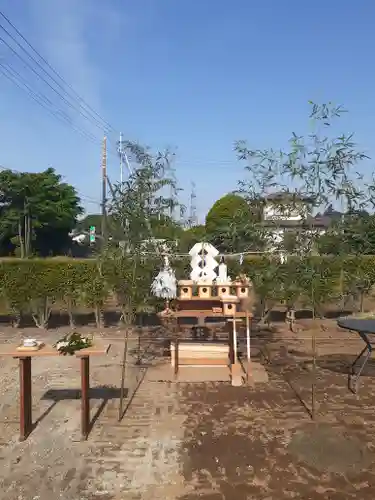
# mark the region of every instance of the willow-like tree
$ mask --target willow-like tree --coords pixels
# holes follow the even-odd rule
[[[263,150],[250,148],[245,141],[238,141],[235,145],[235,150],[239,159],[247,162],[246,169],[250,176],[249,181],[240,181],[240,189],[249,204],[263,204],[266,195],[277,190],[281,195],[274,198],[274,210],[278,215],[273,222],[272,230],[267,229],[264,220],[258,224],[258,233],[268,236],[269,249],[296,254],[299,258],[300,275],[297,283],[284,279],[284,295],[296,301],[303,296],[308,296],[313,312],[320,310],[320,300],[326,300],[329,295],[328,288],[333,286],[330,277],[314,268],[313,260],[309,258],[314,253],[320,233],[315,224],[314,211],[324,211],[333,203],[338,204],[344,213],[354,213],[364,208],[370,200],[371,187],[366,188],[362,177],[358,172],[358,164],[368,157],[358,149],[352,134],[343,134],[339,136],[330,133],[334,120],[340,118],[345,111],[341,106],[335,106],[331,103],[325,104],[317,104],[310,102],[311,109],[310,116],[313,128],[310,134],[303,136],[293,133],[289,141],[289,148],[286,152],[275,149]],[[281,240],[274,238],[281,235],[284,229],[281,221],[289,216],[291,212],[298,213],[300,221],[292,242],[290,237]],[[313,417],[315,412],[315,376],[316,354],[316,335],[314,327],[312,333],[313,361],[314,371],[312,387],[312,411]],[[301,197],[308,198],[310,203],[309,211],[300,201]],[[334,231],[336,235],[342,235],[343,230],[339,222]],[[287,288],[292,286],[293,294]]]
[[[128,141],[126,149],[133,159],[133,169],[126,181],[112,187],[112,201],[108,212],[122,232],[122,243],[119,249],[116,241],[115,245],[116,249],[109,249],[116,257],[121,259],[121,267],[125,266],[124,259],[128,261],[130,268],[126,285],[128,290],[127,297],[126,314],[127,322],[133,321],[129,313],[129,308],[135,313],[136,308],[141,306],[140,301],[144,304],[150,300],[149,294],[152,276],[150,272],[150,261],[156,271],[162,264],[162,253],[172,248],[166,247],[164,242],[160,243],[158,239],[169,240],[173,245],[181,229],[179,224],[174,218],[174,214],[183,208],[178,199],[179,192],[172,164],[173,156],[168,151],[154,155],[146,148]],[[135,289],[135,283],[142,284],[142,295]],[[131,307],[129,300],[131,295],[135,295]],[[123,289],[120,295],[126,297]]]
[[[183,209],[178,200],[179,190],[172,165],[173,155],[168,151],[154,155],[146,148],[128,141],[120,154],[127,153],[132,159],[132,171],[125,182],[112,186],[112,200],[109,210],[109,214],[121,229],[123,243],[119,248],[117,244],[107,250],[110,258],[106,266],[109,270],[109,278],[112,282],[115,293],[122,312],[122,319],[125,326],[122,380],[122,394],[126,376],[126,365],[129,327],[133,324],[137,314],[150,310],[155,304],[155,298],[151,296],[151,283],[163,263],[162,253],[168,250],[164,243],[159,244],[158,239],[169,240],[173,243],[180,228],[175,219],[178,210]],[[123,416],[122,395],[120,399],[119,420]],[[140,361],[141,335],[139,330],[138,361]],[[116,270],[121,268],[121,278]]]
[[[249,204],[263,206],[267,195],[278,190],[279,196],[273,198],[274,210],[280,215],[273,220],[273,230],[266,229],[264,217],[257,225],[258,232],[268,236],[269,248],[303,256],[309,255],[316,250],[317,240],[322,235],[314,217],[314,212],[327,210],[334,203],[338,205],[343,213],[357,213],[368,205],[370,198],[370,188],[365,186],[362,176],[358,173],[358,165],[368,157],[363,152],[359,151],[352,134],[343,134],[338,136],[329,133],[335,120],[341,117],[345,111],[341,106],[335,106],[331,103],[318,105],[310,102],[311,109],[310,118],[312,125],[312,132],[306,136],[293,133],[289,141],[289,148],[286,152],[275,149],[264,150],[252,149],[242,140],[235,143],[235,150],[239,159],[247,163],[245,168],[250,178],[239,182],[239,189]],[[287,235],[284,241],[275,241],[274,234],[283,232],[282,220],[287,218],[291,212],[298,215],[300,220],[293,236]],[[342,238],[343,232],[342,220],[338,220],[335,225],[334,234]],[[306,204],[300,203],[301,198],[308,199],[308,211]]]
[[[163,236],[169,232],[164,230],[168,226],[170,235],[167,239],[173,238],[174,231],[178,232],[179,226],[175,219],[176,211],[184,209],[178,200],[179,190],[173,168],[173,155],[168,151],[161,153],[153,154],[146,148],[135,143],[127,142],[126,148],[134,160],[134,167],[128,178],[122,185],[118,184],[112,188],[112,200],[109,212],[113,218],[121,227],[126,244],[129,249],[136,248],[142,242],[146,242],[152,238]]]

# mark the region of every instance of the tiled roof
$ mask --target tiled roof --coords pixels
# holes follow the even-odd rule
[[[265,219],[262,224],[266,227],[294,228],[306,228],[310,227],[315,228],[325,228],[329,226],[332,222],[330,218],[325,216],[319,217],[308,217],[305,219],[298,220],[282,219]]]
[[[299,201],[307,203],[313,203],[314,201],[314,197],[312,197],[306,194],[295,192],[283,191],[278,192],[272,193],[263,197],[264,202],[265,201],[284,201],[288,200]]]

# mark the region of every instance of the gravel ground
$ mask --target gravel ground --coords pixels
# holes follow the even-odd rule
[[[290,334],[284,327],[253,340],[254,355],[267,344],[271,362],[267,367],[270,382],[253,387],[233,387],[226,383],[188,383],[158,382],[152,371],[160,360],[161,348],[154,343],[144,357],[145,365],[137,366],[133,358],[129,359],[127,379],[129,405],[122,421],[118,422],[118,393],[121,377],[122,340],[111,340],[112,348],[108,356],[93,360],[91,368],[92,404],[93,429],[87,442],[80,442],[79,362],[74,358],[44,358],[33,361],[33,412],[37,426],[26,442],[18,443],[18,366],[14,359],[0,359],[0,497],[9,500],[85,500],[90,499],[199,500],[255,500],[314,499],[346,500],[351,498],[372,499],[375,495],[375,470],[372,465],[375,458],[375,414],[373,406],[375,387],[375,363],[371,363],[365,373],[357,397],[347,390],[347,365],[362,345],[359,340],[336,329],[331,321],[315,325],[318,345],[317,412],[316,420],[312,422],[308,412],[311,401],[312,376],[309,367],[312,323],[300,323],[298,334]],[[7,328],[2,335],[3,342],[18,338],[22,333]],[[52,342],[61,336],[61,331],[44,334],[44,341]],[[121,337],[121,333],[114,329],[105,333],[108,338]],[[35,331],[27,330],[27,336],[35,336]]]

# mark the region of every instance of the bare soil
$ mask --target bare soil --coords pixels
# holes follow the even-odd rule
[[[296,334],[281,323],[268,330],[255,331],[252,336],[252,356],[266,365],[270,381],[251,387],[233,387],[227,383],[214,382],[202,384],[191,383],[157,382],[152,372],[163,359],[163,339],[155,340],[160,333],[143,333],[141,364],[137,363],[137,339],[132,340],[127,376],[128,395],[126,412],[121,422],[117,422],[123,344],[121,331],[113,327],[99,334],[110,339],[113,346],[108,356],[93,361],[91,376],[93,429],[87,442],[80,442],[79,366],[75,358],[46,358],[33,361],[33,402],[35,430],[25,443],[18,443],[18,373],[16,359],[0,359],[0,497],[9,500],[53,499],[74,500],[88,499],[241,500],[328,499],[332,500],[371,499],[375,497],[375,417],[374,406],[375,384],[375,362],[370,362],[362,378],[358,396],[348,391],[348,365],[362,348],[363,342],[356,335],[339,330],[333,320],[313,321],[307,319],[298,321]],[[65,329],[46,333],[36,329],[19,331],[4,327],[1,342],[13,341],[23,335],[40,337],[49,342],[60,338]],[[318,355],[316,385],[317,410],[315,420],[311,420],[311,388],[313,381],[311,357],[312,331],[316,335]]]

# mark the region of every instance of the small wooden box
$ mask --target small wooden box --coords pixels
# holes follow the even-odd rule
[[[210,298],[211,296],[211,292],[212,286],[210,285],[204,284],[200,284],[198,287],[198,294],[200,298]]]
[[[219,297],[224,297],[230,295],[230,284],[224,283],[220,284],[217,284],[217,293]]]
[[[179,298],[188,300],[192,298],[193,292],[193,282],[189,280],[181,280],[178,282],[179,290]]]
[[[236,307],[236,303],[230,302],[225,302],[223,305],[223,312],[224,316],[234,316],[236,313],[237,308]]]
[[[244,284],[236,283],[236,294],[238,298],[247,298],[249,295],[249,286],[248,284]]]

